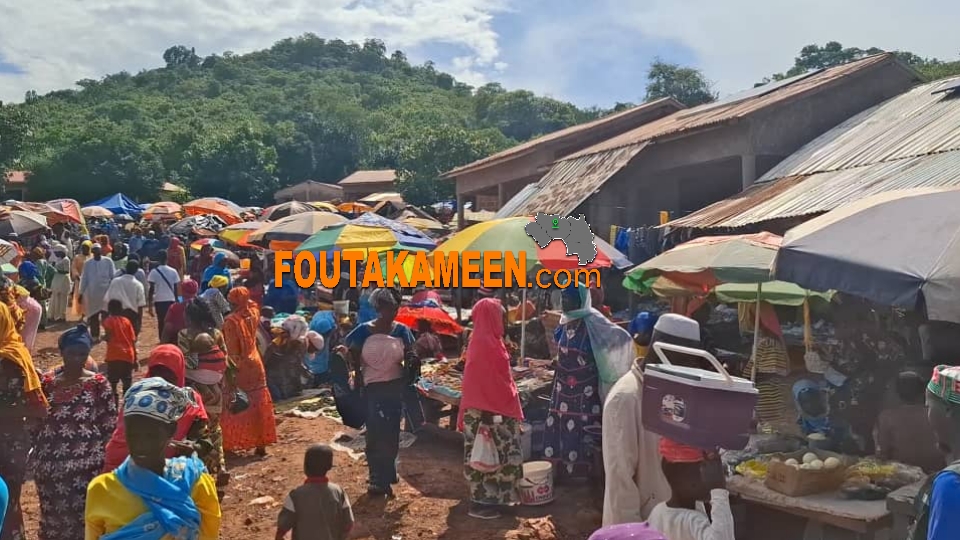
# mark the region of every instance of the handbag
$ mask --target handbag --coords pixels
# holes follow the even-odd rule
[[[469,464],[470,468],[482,473],[493,473],[499,471],[501,467],[499,456],[492,434],[489,427],[485,425],[481,425],[477,432],[471,454]]]
[[[250,407],[250,399],[246,392],[238,388],[233,391],[228,407],[231,414],[239,414],[249,409]]]

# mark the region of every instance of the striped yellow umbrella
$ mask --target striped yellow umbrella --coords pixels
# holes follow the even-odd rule
[[[243,222],[237,224],[231,225],[221,230],[218,237],[225,242],[235,245],[246,247],[251,246],[248,242],[248,236],[268,224],[261,222]]]

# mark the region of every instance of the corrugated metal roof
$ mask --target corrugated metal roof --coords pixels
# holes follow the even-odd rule
[[[502,207],[496,212],[495,219],[505,218],[514,216],[514,211],[518,209],[539,191],[537,183],[532,183],[523,188]]]
[[[397,175],[395,170],[361,170],[355,172],[339,181],[338,185],[349,185],[373,183],[381,183],[392,182],[396,180]]]
[[[567,159],[556,163],[537,185],[538,189],[512,212],[513,216],[534,215],[538,212],[557,214],[568,214],[574,210],[606,182],[609,178],[623,167],[645,147],[646,143],[636,145],[574,159]]]
[[[582,135],[587,131],[596,129],[609,128],[618,123],[627,125],[620,129],[632,127],[637,122],[647,122],[652,113],[661,108],[675,111],[684,109],[684,105],[672,98],[662,98],[616,113],[591,121],[573,126],[544,135],[489,156],[454,169],[443,174],[441,178],[449,178],[497,163],[528,154],[550,144],[562,145],[572,142],[577,137]],[[660,115],[669,114],[669,110]]]
[[[566,159],[571,159],[586,155],[597,153],[670,135],[675,135],[708,127],[742,118],[765,108],[809,94],[814,93],[839,80],[864,70],[888,63],[899,63],[892,53],[884,53],[865,58],[861,60],[823,70],[784,86],[775,88],[769,93],[751,97],[722,106],[708,104],[675,113],[669,116],[647,124],[576,153]]]
[[[748,190],[672,222],[667,226],[694,228],[739,227],[770,220],[822,213],[842,205],[876,193],[910,188],[960,186],[960,96],[931,94],[931,90],[944,84],[943,80],[917,87],[849,119],[805,146],[776,166]]]

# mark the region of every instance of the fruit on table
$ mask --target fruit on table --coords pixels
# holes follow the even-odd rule
[[[803,456],[803,460],[802,460],[804,464],[809,464],[819,459],[817,455],[815,453],[809,452]]]
[[[799,463],[796,459],[792,458],[785,460],[785,464],[792,467],[797,468],[798,468],[800,464]]]
[[[824,468],[831,470],[835,469],[840,467],[841,463],[839,459],[835,457],[828,457],[824,462]]]
[[[811,469],[816,470],[820,470],[824,468],[824,462],[818,459],[815,460],[809,463]]]

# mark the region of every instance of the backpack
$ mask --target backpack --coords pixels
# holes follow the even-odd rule
[[[949,472],[955,474],[960,475],[960,460],[949,465],[945,468],[929,477],[919,491],[914,503],[916,519],[908,535],[907,540],[928,540],[930,506],[930,496],[934,481],[942,472]]]

